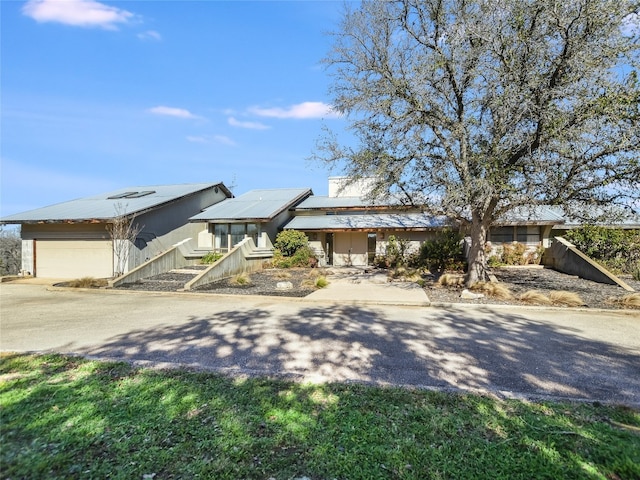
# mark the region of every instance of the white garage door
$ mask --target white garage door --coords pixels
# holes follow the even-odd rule
[[[110,240],[35,240],[35,269],[37,277],[46,278],[67,278],[72,279],[86,277],[104,278],[111,277],[113,272],[112,259],[112,248]]]

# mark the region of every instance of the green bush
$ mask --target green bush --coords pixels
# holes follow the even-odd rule
[[[567,231],[564,238],[573,244],[582,252],[616,273],[624,273],[633,275],[635,271],[640,270],[640,230],[625,230],[618,228],[610,228],[598,226],[583,226],[579,228]]]
[[[300,249],[308,246],[308,238],[304,233],[296,230],[284,230],[277,235],[274,245],[274,247],[282,253],[286,257],[292,256]]]
[[[200,263],[203,264],[212,264],[214,263],[224,256],[222,253],[216,252],[209,252],[201,258]]]
[[[408,261],[407,252],[410,242],[410,240],[390,235],[387,240],[385,259],[386,268],[394,268],[406,265]]]
[[[313,251],[310,247],[306,246],[298,249],[292,256],[286,256],[279,250],[275,250],[271,263],[274,268],[310,267],[317,267],[318,261]]]
[[[526,247],[524,244],[516,242],[502,244],[502,262],[506,265],[524,265],[526,262],[525,255]]]
[[[462,236],[457,232],[450,230],[443,230],[435,239],[426,241],[421,245],[419,255],[419,261],[420,265],[425,266],[430,270],[443,271],[449,269],[456,269],[463,260],[463,253]]]

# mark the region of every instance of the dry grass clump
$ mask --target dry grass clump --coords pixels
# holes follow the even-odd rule
[[[624,308],[640,308],[640,292],[636,292],[625,295],[621,297],[612,297],[607,299],[607,303],[614,304],[618,305]]]
[[[280,279],[287,279],[292,277],[292,275],[289,271],[278,269],[273,275],[275,278]]]
[[[310,278],[305,279],[301,284],[302,287],[309,288],[317,288],[315,289],[325,288],[329,283],[327,279],[321,275],[316,276],[310,276]]]
[[[586,304],[579,295],[573,292],[563,291],[552,291],[549,293],[549,297],[553,305],[559,305],[571,307],[582,306]]]
[[[551,299],[542,293],[536,290],[531,290],[525,292],[518,296],[518,300],[522,301],[522,302],[534,305],[552,305]]]
[[[399,280],[409,282],[418,282],[422,278],[421,274],[419,270],[412,268],[399,267],[389,270],[388,276],[390,280]]]
[[[446,273],[439,277],[437,284],[441,286],[462,286],[464,283],[464,275],[454,274],[450,274]]]
[[[312,268],[307,272],[307,276],[310,278],[314,279],[321,276],[324,276],[329,273],[326,270],[318,268]]]
[[[499,299],[508,300],[512,299],[513,295],[511,291],[507,287],[502,284],[493,282],[478,282],[471,286],[470,290],[483,293],[491,297]]]
[[[74,288],[96,288],[105,287],[109,284],[106,279],[97,279],[93,277],[83,277],[83,278],[72,280],[68,282],[68,286]]]
[[[247,274],[243,273],[242,273],[235,276],[230,280],[230,284],[233,285],[246,285],[250,283],[250,278]]]

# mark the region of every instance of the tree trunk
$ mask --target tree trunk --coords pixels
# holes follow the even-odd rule
[[[472,216],[471,235],[471,243],[468,260],[468,270],[465,281],[465,286],[469,287],[475,283],[488,280],[488,275],[486,263],[485,246],[486,238],[488,227],[487,223],[483,217],[477,212],[473,212]]]

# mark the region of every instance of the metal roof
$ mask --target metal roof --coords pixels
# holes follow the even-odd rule
[[[394,199],[384,200],[370,200],[363,197],[339,197],[317,196],[311,196],[296,206],[295,210],[320,209],[326,210],[348,208],[369,208],[382,207],[399,206],[400,202]]]
[[[1,219],[2,223],[74,222],[89,221],[105,221],[111,219],[118,214],[122,216],[137,214],[200,191],[215,188],[221,188],[229,197],[233,194],[221,183],[197,183],[195,184],[184,184],[128,187],[101,194],[60,203],[9,216]]]
[[[436,217],[421,213],[403,213],[399,214],[374,214],[352,215],[322,215],[312,216],[302,215],[294,217],[284,228],[286,229],[307,230],[348,230],[391,229],[402,229],[417,230],[437,228],[443,227],[449,224],[445,217]]]
[[[532,224],[561,224],[565,222],[565,218],[561,215],[563,214],[555,208],[550,206],[541,205],[539,206],[525,206],[517,208],[508,212],[496,221],[497,225]]]
[[[283,211],[295,205],[300,201],[313,193],[310,188],[295,188],[293,189],[265,189],[253,190],[237,197],[225,200],[206,209],[201,213],[191,217],[190,221],[227,222],[232,221],[269,221]]]

